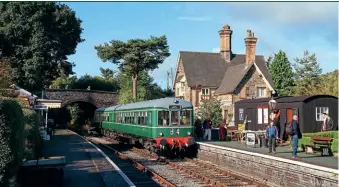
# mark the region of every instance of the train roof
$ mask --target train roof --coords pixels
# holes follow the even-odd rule
[[[98,109],[97,108],[96,112],[104,112],[106,108],[107,107],[102,107]]]
[[[170,105],[182,106],[180,107],[184,109],[187,108],[193,108],[193,107],[192,103],[189,102],[182,99],[171,97],[166,97],[168,98],[164,98],[146,101],[134,103],[132,103],[124,105],[118,105],[109,107],[104,111],[121,110],[135,109],[142,108],[169,108]]]

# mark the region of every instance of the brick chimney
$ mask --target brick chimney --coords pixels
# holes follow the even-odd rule
[[[258,38],[254,37],[254,33],[250,30],[247,30],[247,37],[244,39],[246,48],[246,64],[248,64],[255,61],[256,51],[256,47],[257,39]]]
[[[220,54],[222,55],[226,62],[230,62],[231,60],[232,51],[231,50],[231,40],[232,30],[231,30],[229,25],[224,25],[222,29],[222,30],[219,31],[220,39]]]

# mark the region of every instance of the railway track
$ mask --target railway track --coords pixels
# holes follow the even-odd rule
[[[148,176],[148,180],[156,181],[158,186],[166,186],[170,187],[174,186],[191,187],[205,187],[209,186],[224,187],[267,187],[267,185],[261,184],[251,179],[235,175],[228,171],[223,170],[212,164],[190,159],[178,159],[170,160],[158,157],[157,155],[144,149],[131,148],[126,150],[116,150],[110,145],[104,143],[115,141],[116,140],[91,138],[89,140],[103,147],[105,151],[109,150],[120,157],[114,157],[116,158],[125,160],[126,163],[130,161],[129,166],[133,163],[135,170],[142,171],[144,172],[144,176]],[[135,177],[136,172],[128,172],[133,170],[126,168],[127,172],[124,171],[126,165],[120,166],[118,163],[122,161],[112,159],[123,171],[128,177],[130,173],[132,182],[136,181],[135,186],[147,186],[143,183],[139,183],[142,185],[138,185],[138,177]],[[145,178],[145,184],[148,182]]]

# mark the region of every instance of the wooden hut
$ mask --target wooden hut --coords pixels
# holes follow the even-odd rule
[[[301,132],[304,133],[318,132],[321,131],[321,125],[323,121],[321,114],[325,112],[333,119],[334,125],[333,129],[338,129],[338,98],[333,96],[325,95],[314,95],[312,96],[300,96],[294,97],[290,96],[280,97],[275,97],[274,99],[277,103],[275,109],[280,111],[280,129],[284,129],[287,122],[291,121],[294,114],[299,115],[299,121]],[[269,123],[269,115],[271,111],[269,107],[269,102],[270,98],[264,98],[260,99],[250,99],[242,100],[235,102],[235,124],[243,124],[245,119],[247,120],[246,129],[251,130],[261,130],[265,128]]]

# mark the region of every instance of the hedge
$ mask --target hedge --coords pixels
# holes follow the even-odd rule
[[[338,131],[328,131],[326,132],[308,133],[306,133],[302,134],[302,138],[303,139],[299,140],[299,147],[305,148],[304,147],[304,145],[309,144],[313,144],[311,140],[311,137],[315,136],[322,137],[329,137],[333,138],[333,139],[332,143],[331,148],[333,152],[338,152]]]
[[[301,135],[304,137],[311,137],[315,136],[322,137],[330,137],[336,139],[338,139],[338,131],[325,131],[325,132],[309,133],[305,133]]]
[[[41,154],[43,147],[43,140],[40,134],[40,122],[38,114],[34,111],[27,109],[23,109],[24,118],[25,130],[25,158],[29,160],[30,159],[34,159],[41,156]]]
[[[17,171],[18,171],[19,167],[22,162],[24,149],[24,132],[23,113],[21,108],[17,101],[10,99],[3,100],[5,99],[0,98],[0,160],[0,186],[9,186],[12,180],[15,176]]]

